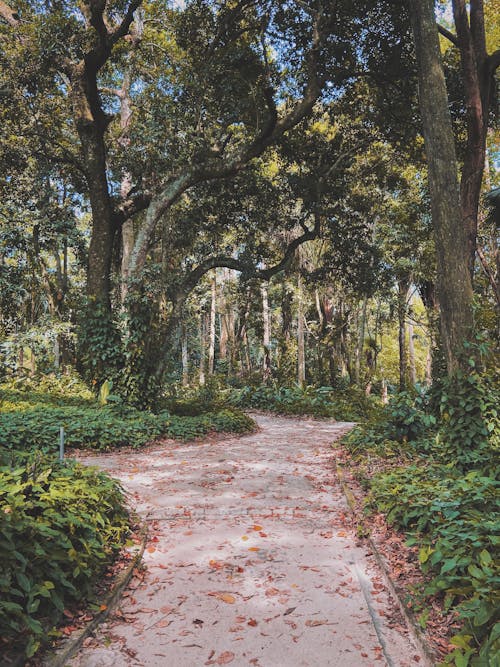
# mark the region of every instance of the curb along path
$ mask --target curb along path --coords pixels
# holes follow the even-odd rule
[[[202,443],[175,445],[143,452],[86,457],[83,462],[101,466],[120,479],[134,501],[135,508],[149,524],[150,539],[144,553],[145,577],[132,583],[114,614],[67,664],[73,667],[155,666],[196,667],[206,665],[222,665],[266,667],[407,667],[426,664],[425,658],[413,644],[395,604],[386,591],[380,571],[365,545],[360,545],[353,530],[349,510],[336,475],[331,443],[352,427],[348,424],[256,415],[261,431],[247,436]]]

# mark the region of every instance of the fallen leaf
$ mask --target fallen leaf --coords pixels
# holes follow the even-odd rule
[[[256,552],[261,550],[260,549],[259,547],[258,547],[251,547],[247,549],[250,551]]]
[[[258,622],[254,619],[250,619],[247,624],[248,625],[252,627],[254,627],[258,625]]]
[[[257,531],[257,532],[262,530],[262,526],[258,525],[255,525],[251,528],[255,531]]]
[[[221,561],[213,560],[213,559],[209,561],[209,563],[210,567],[216,569],[221,569],[224,565],[225,564]]]
[[[149,553],[154,553],[156,550],[157,549],[153,546],[150,547],[148,547],[147,550]]]
[[[267,537],[267,534],[264,532],[260,531],[259,534],[262,537]]]
[[[167,615],[171,613],[171,612],[176,608],[171,606],[165,605],[167,606],[162,606],[159,611],[164,614]]]
[[[247,541],[249,539],[247,535],[244,535],[240,538],[244,541]]]
[[[305,624],[308,627],[314,627],[324,625],[328,623],[328,621],[326,620],[307,620]]]
[[[162,619],[153,626],[159,628],[168,627],[171,623],[173,621],[166,619]]]
[[[106,610],[107,609],[107,605],[106,604],[102,604],[101,606],[100,604],[99,611],[101,611],[101,612]]]
[[[229,604],[233,604],[236,602],[236,598],[232,595],[228,593],[218,592],[209,592],[208,595],[216,598]]]
[[[294,611],[295,611],[296,607],[290,607],[285,611],[283,615],[286,616],[290,614]]]
[[[266,588],[265,595],[268,597],[270,597],[278,595],[281,592],[277,589],[272,587],[267,589]]]
[[[234,652],[229,651],[224,651],[217,659],[215,664],[222,665],[228,664],[234,660],[235,656]]]

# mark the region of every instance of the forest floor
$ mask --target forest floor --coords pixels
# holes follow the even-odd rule
[[[188,444],[168,443],[168,447],[156,443],[145,450],[96,456],[81,455],[83,462],[100,466],[122,481],[133,507],[148,525],[149,533],[143,561],[145,567],[125,591],[119,605],[93,636],[88,637],[79,653],[65,664],[75,667],[165,666],[186,667],[229,664],[262,667],[366,667],[380,665],[399,667],[425,664],[425,659],[414,644],[394,600],[390,596],[368,545],[357,537],[356,528],[335,472],[335,452],[330,445],[353,426],[347,423],[255,415],[260,431],[241,437],[218,437]]]

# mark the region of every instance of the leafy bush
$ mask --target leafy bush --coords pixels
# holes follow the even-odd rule
[[[70,378],[51,377],[35,382],[29,379],[14,383],[5,384],[0,387],[0,460],[8,460],[10,451],[16,452],[35,448],[42,451],[55,453],[58,448],[60,426],[64,427],[66,446],[92,449],[104,451],[123,446],[139,447],[159,437],[169,437],[187,440],[201,436],[211,431],[226,431],[243,432],[252,430],[256,424],[237,409],[226,410],[216,409],[216,405],[223,405],[223,401],[214,396],[211,402],[213,410],[207,410],[204,402],[200,403],[199,395],[186,399],[186,404],[195,406],[201,411],[191,410],[196,416],[171,416],[167,410],[157,414],[135,409],[122,403],[119,398],[108,393],[112,386],[110,382],[103,385],[99,404],[81,382]]]
[[[464,622],[464,630],[451,641],[457,648],[448,659],[460,664],[485,665],[493,665],[492,659],[500,653],[500,566],[493,558],[499,547],[500,508],[498,492],[500,485],[493,477],[484,476],[478,471],[473,471],[464,476],[452,472],[448,466],[419,464],[376,476],[372,481],[371,502],[379,510],[386,514],[388,521],[404,528],[410,535],[409,544],[420,544],[419,560],[423,570],[434,575],[424,592],[427,595],[444,594],[446,610],[455,606]]]
[[[202,436],[212,431],[223,432],[230,432],[243,433],[252,431],[255,427],[255,422],[248,416],[236,409],[226,409],[213,413],[208,413],[201,415],[190,417],[183,417],[174,415],[170,417],[168,425],[165,430],[165,436],[177,439],[188,440],[194,439]]]
[[[500,386],[497,378],[481,375],[472,368],[469,375],[459,374],[453,378],[442,380],[434,391],[439,393],[439,409],[441,421],[441,429],[437,444],[437,451],[443,460],[454,461],[465,470],[487,465],[493,455],[497,457],[500,453]]]
[[[94,406],[90,407],[66,407],[38,406],[22,411],[4,412],[0,414],[0,447],[19,449],[32,447],[49,452],[58,449],[59,429],[62,425],[65,430],[65,439],[68,447],[83,447],[105,451],[115,447],[126,446],[138,447],[149,441],[160,436],[164,430],[162,421],[154,415],[140,412],[130,409],[127,416],[116,414],[112,408]]]
[[[372,453],[384,457],[403,453],[413,463],[407,467],[379,474],[370,481],[372,506],[385,513],[389,521],[410,534],[409,544],[419,544],[421,568],[433,576],[425,591],[427,595],[442,594],[446,609],[455,608],[464,622],[463,632],[451,639],[456,648],[447,659],[460,667],[471,665],[483,667],[497,666],[500,653],[500,595],[499,569],[495,564],[499,544],[498,457],[500,430],[498,407],[500,403],[499,386],[492,380],[473,371],[467,377],[458,374],[455,378],[437,383],[433,389],[434,401],[428,402],[425,395],[417,395],[413,399],[407,394],[396,396],[375,421],[355,429],[343,439],[350,452],[362,457]]]
[[[23,465],[0,468],[0,634],[5,638],[24,647],[28,657],[33,655],[62,614],[67,605],[82,599],[90,593],[97,577],[121,547],[128,527],[123,494],[119,484],[101,472],[75,463],[58,464],[36,455]]]
[[[376,409],[376,399],[368,397],[361,391],[354,388],[341,392],[329,387],[312,387],[302,388],[298,386],[292,387],[280,387],[272,385],[260,385],[255,387],[244,387],[238,390],[233,389],[228,400],[234,405],[240,407],[270,410],[283,414],[298,415],[311,415],[319,417],[328,417],[340,420],[363,420]]]

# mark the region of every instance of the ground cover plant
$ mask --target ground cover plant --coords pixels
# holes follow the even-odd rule
[[[123,493],[117,481],[96,470],[71,461],[61,464],[52,457],[33,455],[10,459],[10,465],[0,465],[0,621],[1,653],[17,648],[30,658],[46,642],[57,635],[55,627],[62,617],[66,608],[92,595],[94,585],[122,547],[129,528],[129,522]]]
[[[331,418],[341,421],[362,421],[377,410],[378,402],[376,398],[366,396],[365,392],[353,387],[341,391],[328,386],[315,387],[283,386],[262,384],[255,386],[246,386],[240,389],[232,389],[228,397],[229,402],[238,407],[268,410],[281,414],[292,415],[308,415],[319,417]]]
[[[16,451],[34,448],[48,452],[57,451],[60,426],[64,428],[66,445],[70,447],[87,448],[104,451],[123,446],[136,448],[160,437],[189,440],[206,434],[212,431],[240,433],[254,429],[253,421],[236,408],[207,402],[201,404],[194,414],[173,414],[168,410],[163,410],[155,414],[147,411],[141,411],[121,403],[118,397],[102,391],[100,403],[77,379],[73,384],[67,383],[65,378],[58,379],[53,377],[44,381],[39,389],[30,379],[23,383],[5,383],[0,386],[0,452]]]
[[[500,519],[498,454],[500,426],[496,409],[499,400],[498,391],[488,378],[472,373],[468,376],[439,386],[439,413],[432,413],[433,401],[424,394],[395,396],[379,419],[356,429],[343,440],[352,455],[365,462],[373,456],[386,461],[374,475],[368,475],[362,482],[369,491],[368,510],[383,512],[388,522],[406,533],[408,546],[417,545],[420,566],[429,578],[423,592],[424,596],[438,596],[445,612],[454,611],[460,620],[461,630],[451,638],[452,649],[445,661],[460,666],[494,667],[499,664],[500,646],[500,573],[499,569]],[[422,618],[425,625],[425,609]]]

